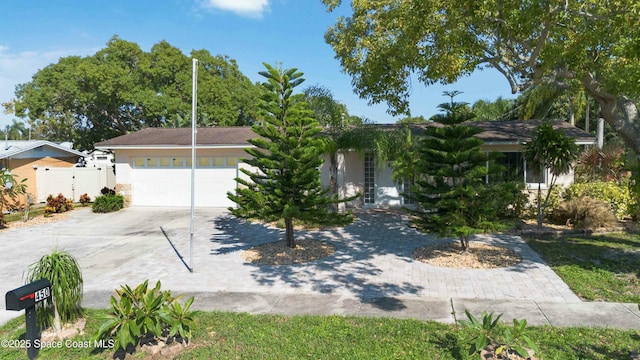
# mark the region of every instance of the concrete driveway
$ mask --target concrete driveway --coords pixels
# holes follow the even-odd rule
[[[0,231],[0,293],[23,285],[23,274],[29,265],[56,247],[68,251],[78,259],[84,276],[85,302],[91,306],[108,306],[109,295],[122,284],[136,285],[148,278],[152,283],[160,279],[163,289],[170,289],[175,293],[245,293],[311,295],[328,294],[359,299],[369,299],[383,296],[410,299],[427,298],[450,299],[528,300],[555,302],[576,302],[580,301],[546,264],[517,236],[484,236],[475,240],[510,247],[524,258],[517,266],[500,269],[479,270],[439,268],[411,260],[411,252],[419,246],[440,241],[432,236],[418,233],[406,226],[406,221],[398,213],[375,211],[361,213],[355,223],[342,229],[314,232],[298,232],[297,236],[331,241],[338,249],[331,257],[301,265],[289,266],[262,266],[245,263],[240,256],[242,249],[283,238],[281,230],[244,222],[229,216],[225,209],[196,209],[193,251],[193,274],[185,266],[190,263],[190,247],[189,242],[190,212],[189,208],[129,208],[110,214],[94,214],[88,208],[71,211],[68,219],[53,223]],[[4,296],[1,301],[0,319],[20,314],[5,311]],[[208,296],[196,297],[197,308],[211,308],[206,303]]]

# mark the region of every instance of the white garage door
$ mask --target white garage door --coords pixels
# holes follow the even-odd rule
[[[190,159],[176,158],[147,157],[134,159],[134,166],[132,174],[132,201],[134,206],[190,206],[191,196],[191,176]],[[203,157],[197,159],[199,167],[195,169],[194,204],[198,207],[233,207],[235,203],[228,199],[227,192],[232,192],[236,190],[237,164],[237,158],[227,158]]]

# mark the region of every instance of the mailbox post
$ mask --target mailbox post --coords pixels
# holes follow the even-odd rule
[[[41,279],[13,290],[7,292],[5,296],[6,304],[6,310],[11,310],[18,311],[25,309],[27,350],[28,359],[34,359],[37,357],[39,348],[36,346],[36,340],[39,340],[40,334],[37,324],[36,317],[36,304],[51,298],[51,286],[49,280],[45,279]]]

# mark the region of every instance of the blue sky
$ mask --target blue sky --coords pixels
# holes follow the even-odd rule
[[[258,72],[263,70],[263,61],[271,64],[280,63],[286,68],[295,67],[302,71],[306,80],[299,89],[318,84],[330,89],[338,101],[346,104],[350,115],[363,116],[377,123],[393,123],[398,119],[389,115],[385,104],[371,106],[354,94],[349,76],[343,73],[331,47],[324,42],[324,34],[340,15],[350,15],[349,1],[333,13],[327,13],[321,0],[118,0],[103,1],[82,0],[1,0],[0,5],[0,103],[12,99],[16,84],[28,82],[37,71],[63,57],[73,55],[91,55],[103,47],[112,36],[116,35],[125,40],[137,43],[146,52],[154,44],[164,39],[187,54],[194,49],[207,49],[213,54],[227,55],[236,60],[241,71],[254,82],[263,80]],[[494,100],[500,96],[512,98],[507,82],[500,74],[492,70],[484,70],[451,85],[444,86],[436,85],[427,87],[414,82],[411,100],[411,115],[428,117],[438,112],[436,105],[448,101],[441,92],[455,90],[464,92],[455,99],[471,103],[481,99]],[[0,112],[0,128],[16,117]]]

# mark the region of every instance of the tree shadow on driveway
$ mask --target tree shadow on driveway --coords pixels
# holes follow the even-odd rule
[[[397,212],[366,211],[358,212],[356,221],[346,227],[315,231],[295,231],[296,239],[311,239],[330,242],[336,246],[336,252],[331,256],[302,264],[292,265],[261,265],[248,263],[238,259],[245,266],[251,267],[251,279],[257,286],[270,288],[287,292],[352,295],[382,309],[397,310],[403,307],[400,300],[390,301],[391,297],[419,294],[423,286],[404,279],[411,279],[412,253],[414,248],[434,241],[434,237],[422,234],[406,226],[401,214]],[[209,255],[223,255],[241,251],[257,245],[284,239],[284,230],[244,221],[227,215],[214,220],[217,233],[212,235],[211,240],[213,247]]]

